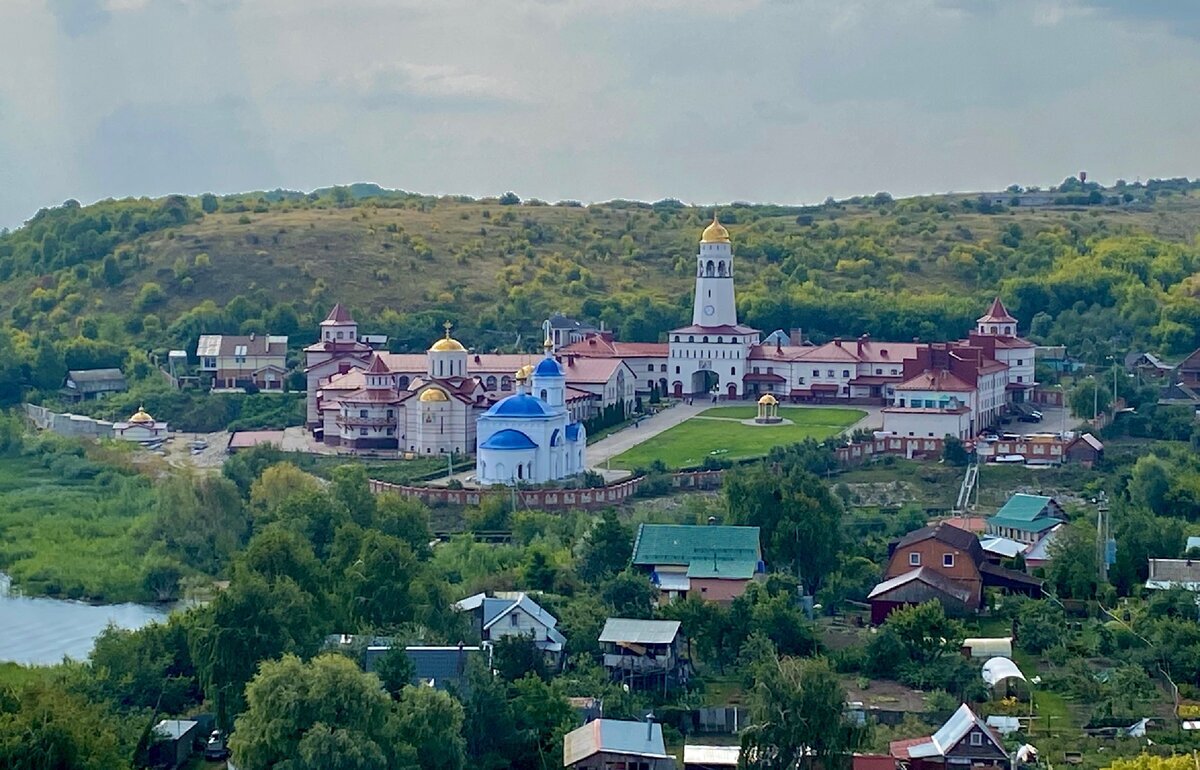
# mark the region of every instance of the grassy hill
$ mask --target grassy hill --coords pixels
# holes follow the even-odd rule
[[[367,330],[391,335],[393,349],[423,349],[447,316],[457,322],[458,336],[479,349],[532,348],[540,339],[537,325],[550,311],[561,310],[616,327],[625,339],[648,340],[689,319],[696,240],[713,211],[666,201],[650,204],[617,201],[589,206],[425,196],[358,186],[311,193],[258,193],[239,196],[124,200],[43,210],[23,228],[0,236],[0,303],[13,353],[27,361],[22,387],[46,387],[53,378],[35,375],[42,364],[92,365],[128,356],[128,350],[156,351],[191,346],[199,332],[287,332],[301,344],[333,301],[347,302]],[[894,201],[886,194],[811,207],[730,204],[718,208],[733,237],[742,318],[764,329],[800,327],[817,339],[870,333],[877,337],[934,339],[961,336],[995,293],[1001,293],[1036,341],[1065,344],[1093,361],[1138,346],[1178,355],[1200,344],[1199,268],[1200,193],[1186,179],[1094,192],[1101,204],[1034,209],[986,205],[975,195],[932,196]]]

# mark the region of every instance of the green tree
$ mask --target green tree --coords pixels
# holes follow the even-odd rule
[[[464,717],[463,706],[448,694],[428,687],[409,686],[403,690],[396,706],[396,734],[406,743],[414,747],[421,770],[461,770],[465,765],[465,742],[462,736]]]
[[[957,437],[947,434],[944,439],[942,458],[948,465],[959,466],[964,466],[968,464],[970,457],[962,440]]]
[[[1095,529],[1082,520],[1065,525],[1058,534],[1049,549],[1051,561],[1048,570],[1049,581],[1061,598],[1090,599],[1094,597],[1098,586],[1098,558]]]
[[[1093,377],[1089,377],[1080,381],[1071,391],[1069,395],[1069,403],[1072,413],[1077,417],[1090,420],[1094,414],[1099,414],[1107,411],[1110,407],[1112,395],[1106,386],[1100,383]]]
[[[781,474],[763,463],[752,468],[730,471],[723,486],[732,523],[759,527],[769,562],[775,569],[792,569],[808,593],[815,593],[820,587],[825,576],[836,569],[842,544],[842,507],[819,477],[797,466]]]
[[[561,766],[561,750],[563,735],[576,726],[576,714],[565,699],[552,685],[531,674],[513,682],[510,688],[512,709],[515,732],[520,741],[520,748],[511,755],[512,767],[521,770],[558,770]]]
[[[585,581],[591,582],[605,579],[623,570],[629,563],[632,553],[633,534],[629,527],[621,523],[614,511],[610,510],[604,512],[593,528],[586,534],[581,547],[578,569],[579,577]]]
[[[329,631],[329,621],[315,613],[316,600],[298,587],[294,581],[286,577],[270,582],[250,570],[236,574],[229,588],[219,593],[212,603],[190,614],[189,649],[202,685],[217,709],[217,720],[224,728],[229,726],[232,716],[242,711],[244,687],[254,674],[259,662],[277,657],[285,653],[308,654],[313,653],[324,629]]]
[[[865,733],[845,716],[846,694],[838,678],[825,660],[820,658],[804,660],[785,658],[772,665],[763,665],[749,697],[751,721],[742,734],[740,768],[759,770],[811,770],[817,767],[833,770],[849,767],[852,752],[861,745]]]
[[[1136,506],[1160,515],[1172,513],[1166,509],[1166,501],[1172,485],[1171,480],[1173,473],[1167,462],[1155,454],[1148,454],[1138,458],[1132,469],[1127,488],[1130,500]]]
[[[384,688],[397,700],[404,688],[412,684],[415,673],[415,669],[403,645],[397,644],[384,653],[374,664],[374,672],[380,679]]]
[[[52,682],[35,682],[20,689],[0,688],[0,767],[16,770],[124,770],[130,767],[129,757],[134,753],[129,741],[130,729],[99,703],[89,702],[80,692],[73,692],[68,685]]]
[[[603,599],[611,609],[614,616],[628,618],[651,618],[653,614],[653,603],[657,592],[647,575],[631,570],[625,570],[612,578],[603,585],[602,592]]]
[[[202,211],[207,214],[215,213],[219,207],[219,202],[217,197],[211,193],[205,193],[201,196],[200,200]]]
[[[390,700],[374,675],[363,673],[351,660],[339,655],[322,655],[306,663],[294,655],[285,655],[281,660],[265,662],[246,688],[246,709],[238,718],[230,742],[233,760],[243,770],[266,770],[290,766],[290,762],[299,756],[306,767],[323,759],[333,759],[337,767],[364,768],[405,768],[413,766],[413,746],[397,729]],[[348,760],[336,759],[340,752],[347,754]]]

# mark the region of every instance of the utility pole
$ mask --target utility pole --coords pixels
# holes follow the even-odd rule
[[[1108,556],[1109,530],[1108,507],[1106,493],[1102,491],[1098,494],[1097,503],[1097,534],[1098,570],[1100,582],[1105,583],[1108,579]]]
[[[1094,375],[1090,375],[1090,378],[1093,382],[1093,427],[1094,429],[1098,414],[1098,390],[1099,382]]]

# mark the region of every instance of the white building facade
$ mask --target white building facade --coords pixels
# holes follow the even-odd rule
[[[760,342],[760,331],[738,324],[733,273],[733,256],[728,232],[715,217],[713,221],[703,232],[696,260],[697,267],[692,325],[669,331],[668,344],[667,378],[670,383],[669,394],[675,396],[738,398],[744,394],[743,381],[751,349]]]

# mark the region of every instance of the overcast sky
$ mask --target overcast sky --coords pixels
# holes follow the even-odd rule
[[[283,0],[0,0],[0,226],[16,226],[42,206],[108,197],[318,187],[361,180],[418,192],[496,195],[508,190],[545,199],[677,198],[697,204],[740,200],[800,203],[886,190],[895,195],[1000,188],[1012,183],[1049,185],[1084,168],[1097,181],[1200,174],[1200,3],[1184,0]]]

